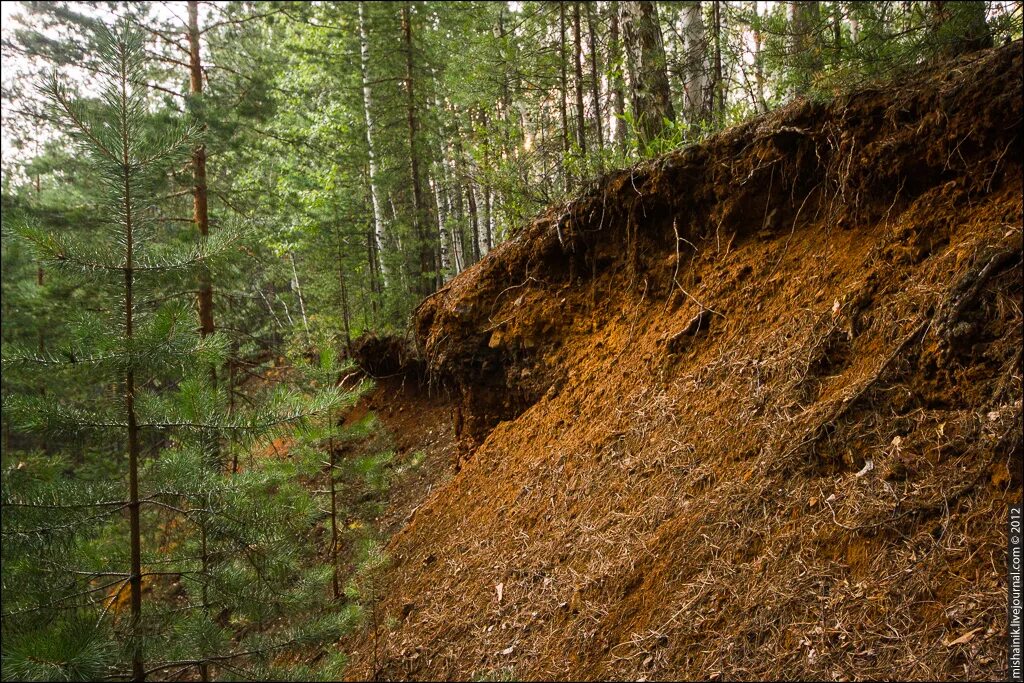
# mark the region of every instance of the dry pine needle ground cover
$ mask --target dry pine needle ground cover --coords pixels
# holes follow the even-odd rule
[[[1002,679],[1006,678],[1006,507],[1021,499],[1022,195],[1021,43],[1016,43],[922,72],[893,87],[864,91],[827,104],[800,102],[648,164],[610,174],[571,204],[553,208],[419,307],[416,330],[436,392],[454,395],[453,425],[460,444],[459,472],[430,493],[391,540],[382,611],[390,617],[353,644],[352,678],[705,679]]]

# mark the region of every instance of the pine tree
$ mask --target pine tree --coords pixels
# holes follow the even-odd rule
[[[101,27],[97,41],[100,57],[109,75],[100,94],[101,110],[91,110],[73,98],[69,90],[54,75],[44,87],[68,133],[82,147],[105,188],[103,208],[108,228],[105,243],[84,243],[58,233],[49,234],[24,226],[18,233],[38,249],[41,261],[94,276],[97,293],[109,303],[96,318],[82,320],[79,338],[64,352],[71,364],[106,366],[119,383],[118,400],[99,410],[30,401],[16,408],[37,427],[89,430],[107,427],[118,429],[126,442],[128,490],[124,499],[101,507],[128,511],[129,572],[105,572],[95,575],[126,577],[118,586],[114,601],[126,586],[130,602],[130,619],[127,632],[133,680],[145,679],[143,644],[140,630],[142,614],[141,504],[139,482],[141,449],[139,391],[141,374],[165,362],[179,362],[185,354],[202,349],[177,332],[179,311],[168,307],[151,312],[143,299],[148,277],[191,266],[208,258],[206,243],[184,255],[162,253],[145,241],[153,226],[152,197],[162,166],[180,156],[195,132],[187,128],[161,139],[151,139],[144,128],[146,113],[144,94],[135,84],[144,67],[143,36],[124,21],[115,33]],[[54,366],[64,363],[51,355],[5,354],[7,360]]]
[[[204,679],[217,667],[274,673],[267,665],[274,654],[337,638],[359,615],[354,605],[321,610],[317,596],[329,587],[331,567],[308,542],[321,519],[312,495],[299,481],[320,469],[316,461],[255,463],[251,455],[270,439],[275,443],[332,427],[337,411],[358,395],[327,385],[295,391],[280,386],[246,410],[232,410],[226,391],[214,387],[208,370],[224,363],[226,342],[219,333],[204,334],[189,322],[193,313],[164,294],[190,280],[198,269],[212,269],[237,239],[226,228],[199,242],[170,243],[158,209],[169,171],[183,163],[200,138],[195,125],[164,130],[147,110],[146,90],[135,85],[146,63],[144,34],[126,19],[113,30],[99,28],[98,46],[108,76],[97,103],[77,99],[54,77],[45,88],[65,133],[73,139],[101,186],[101,230],[87,238],[29,225],[14,226],[13,236],[34,248],[41,263],[89,293],[92,306],[73,321],[68,342],[41,353],[16,343],[3,345],[4,371],[23,377],[21,387],[43,373],[91,387],[84,394],[62,402],[22,393],[4,401],[5,416],[21,429],[35,429],[62,446],[57,456],[45,457],[4,453],[3,492],[4,672],[17,678],[86,680],[120,674],[141,681],[151,674],[197,668]],[[241,640],[229,625],[241,622],[258,626]],[[238,453],[248,454],[250,467],[238,473]],[[83,456],[75,457],[75,445],[92,444]]]

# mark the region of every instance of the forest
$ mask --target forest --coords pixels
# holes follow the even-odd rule
[[[4,2],[2,37],[2,455],[0,467],[3,680],[694,680],[1010,680],[1006,518],[1022,494],[1022,2],[1009,0],[951,2],[531,1],[277,2],[273,1]]]

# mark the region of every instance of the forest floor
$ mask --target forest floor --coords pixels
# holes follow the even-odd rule
[[[349,642],[352,679],[1006,679],[1007,509],[1021,500],[1022,445],[1022,50],[1019,42],[926,70],[892,87],[870,89],[826,103],[802,101],[652,162],[609,174],[568,205],[553,207],[421,305],[415,327],[430,378],[422,387],[383,382],[368,402],[402,447],[427,453],[418,475],[398,483],[383,521],[391,563],[383,578],[378,620]]]
[[[453,437],[452,406],[443,394],[432,393],[412,376],[396,375],[378,381],[376,386],[347,413],[344,424],[353,424],[372,411],[391,441],[395,451],[395,466],[401,469],[402,463],[415,465],[405,468],[406,474],[392,477],[386,496],[386,507],[376,523],[377,530],[385,537],[390,538],[406,523],[434,488],[443,484],[453,475],[456,461],[456,445]]]

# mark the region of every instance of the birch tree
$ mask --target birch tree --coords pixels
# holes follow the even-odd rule
[[[388,285],[389,277],[386,261],[383,257],[385,241],[385,226],[378,180],[378,169],[374,145],[375,129],[369,73],[370,65],[369,33],[367,27],[367,12],[366,3],[361,0],[358,4],[358,15],[360,54],[360,66],[362,101],[365,122],[369,169],[368,187],[371,200],[372,217],[374,228],[376,260],[381,274],[383,287]]]

